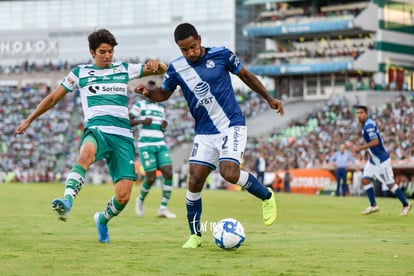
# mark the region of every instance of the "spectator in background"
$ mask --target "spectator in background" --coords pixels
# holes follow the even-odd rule
[[[188,172],[189,168],[188,161],[186,160],[184,160],[181,166],[179,173],[179,180],[178,187],[187,187],[188,176]]]
[[[362,195],[363,191],[361,184],[362,176],[362,171],[358,166],[354,171],[352,175],[352,187],[351,192],[353,196],[358,196]]]
[[[289,167],[287,166],[285,166],[285,173],[283,181],[284,192],[289,193],[290,193],[290,185],[292,180],[292,176],[289,170]]]
[[[342,196],[346,196],[348,190],[347,179],[347,173],[349,169],[350,165],[354,165],[355,160],[352,156],[352,154],[348,151],[346,151],[345,144],[341,144],[339,150],[340,151],[335,152],[335,154],[330,157],[329,162],[334,164],[334,165],[336,172],[335,172],[337,184],[335,195],[340,197],[340,191],[342,191]]]
[[[264,183],[264,176],[267,165],[267,162],[265,158],[263,153],[259,153],[259,155],[255,163],[255,169],[257,180],[262,183]]]

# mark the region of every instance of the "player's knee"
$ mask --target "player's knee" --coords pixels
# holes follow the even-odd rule
[[[123,179],[116,183],[115,188],[115,197],[117,202],[122,205],[126,205],[130,199],[130,195],[132,190],[133,182],[132,180],[127,179]]]
[[[130,198],[130,194],[117,194],[116,197],[117,202],[122,205],[126,205],[129,202]]]
[[[229,169],[224,169],[220,168],[220,173],[223,178],[230,183],[235,184],[239,179],[240,175],[240,171],[238,167],[236,168],[238,169],[233,169],[227,168]]]
[[[188,189],[189,191],[194,193],[201,192],[203,188],[204,184],[205,181],[195,181],[195,180],[190,178],[190,180],[188,182]]]
[[[148,175],[147,174],[146,179],[147,184],[151,186],[155,181],[156,178],[154,174],[154,176],[152,175]]]
[[[172,172],[167,172],[163,174],[164,179],[172,179]]]
[[[368,178],[363,178],[361,181],[363,185],[367,185],[371,183],[371,180]]]

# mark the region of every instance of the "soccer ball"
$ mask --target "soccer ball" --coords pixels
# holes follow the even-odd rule
[[[225,218],[218,222],[214,228],[213,233],[213,238],[216,245],[222,249],[233,249],[237,248],[241,246],[245,239],[245,231],[243,225],[237,220],[233,218]]]

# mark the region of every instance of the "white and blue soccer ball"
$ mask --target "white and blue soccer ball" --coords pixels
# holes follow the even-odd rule
[[[225,218],[218,222],[215,226],[213,232],[213,238],[216,245],[222,249],[234,249],[240,247],[243,243],[245,239],[245,231],[243,225],[237,220],[233,218]]]

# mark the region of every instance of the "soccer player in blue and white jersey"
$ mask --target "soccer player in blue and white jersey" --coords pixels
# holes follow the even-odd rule
[[[98,232],[98,240],[103,243],[110,243],[107,223],[124,209],[130,198],[131,191],[136,177],[134,165],[135,151],[131,126],[129,121],[128,98],[128,82],[132,79],[157,74],[163,74],[168,67],[163,63],[152,59],[145,64],[135,64],[120,62],[113,62],[114,48],[118,43],[112,33],[105,29],[100,29],[88,35],[89,51],[94,61],[94,64],[86,64],[77,66],[69,73],[58,87],[43,99],[35,110],[14,130],[14,135],[23,134],[34,120],[57,104],[67,93],[72,94],[79,91],[84,114],[85,126],[81,142],[80,154],[67,177],[63,198],[57,198],[52,201],[52,207],[56,212],[60,220],[66,221],[76,196],[83,187],[87,169],[97,160],[105,159],[115,186],[115,195],[110,198],[102,212],[97,212],[94,217]]]
[[[361,105],[357,107],[357,116],[358,120],[362,126],[362,134],[365,144],[358,146],[354,146],[351,151],[354,153],[364,150],[368,150],[370,154],[370,159],[366,164],[363,172],[362,183],[371,205],[360,213],[364,215],[368,215],[379,211],[380,209],[376,202],[373,183],[373,179],[375,178],[388,186],[388,187],[402,203],[402,208],[400,212],[400,216],[406,216],[412,207],[412,204],[408,202],[406,198],[399,187],[395,182],[391,162],[390,156],[384,147],[383,140],[378,130],[375,122],[368,116],[368,107]]]
[[[168,99],[179,85],[187,102],[191,113],[195,120],[195,137],[189,160],[189,180],[186,198],[187,216],[190,232],[190,236],[182,248],[197,248],[202,242],[200,227],[200,221],[202,209],[201,192],[207,177],[217,166],[222,177],[230,183],[239,185],[262,201],[264,223],[269,226],[275,221],[277,214],[275,197],[271,189],[267,188],[251,174],[240,169],[240,165],[246,145],[247,133],[245,118],[236,100],[229,73],[236,74],[249,88],[258,93],[267,101],[270,107],[283,115],[284,111],[281,101],[271,96],[256,76],[246,69],[236,55],[224,47],[215,47],[209,48],[201,46],[201,37],[194,26],[188,23],[184,23],[177,26],[174,33],[175,41],[181,51],[182,55],[171,62],[164,76],[164,81],[161,87],[150,88],[140,84],[133,90],[137,93],[143,94],[154,101],[163,101]]]

